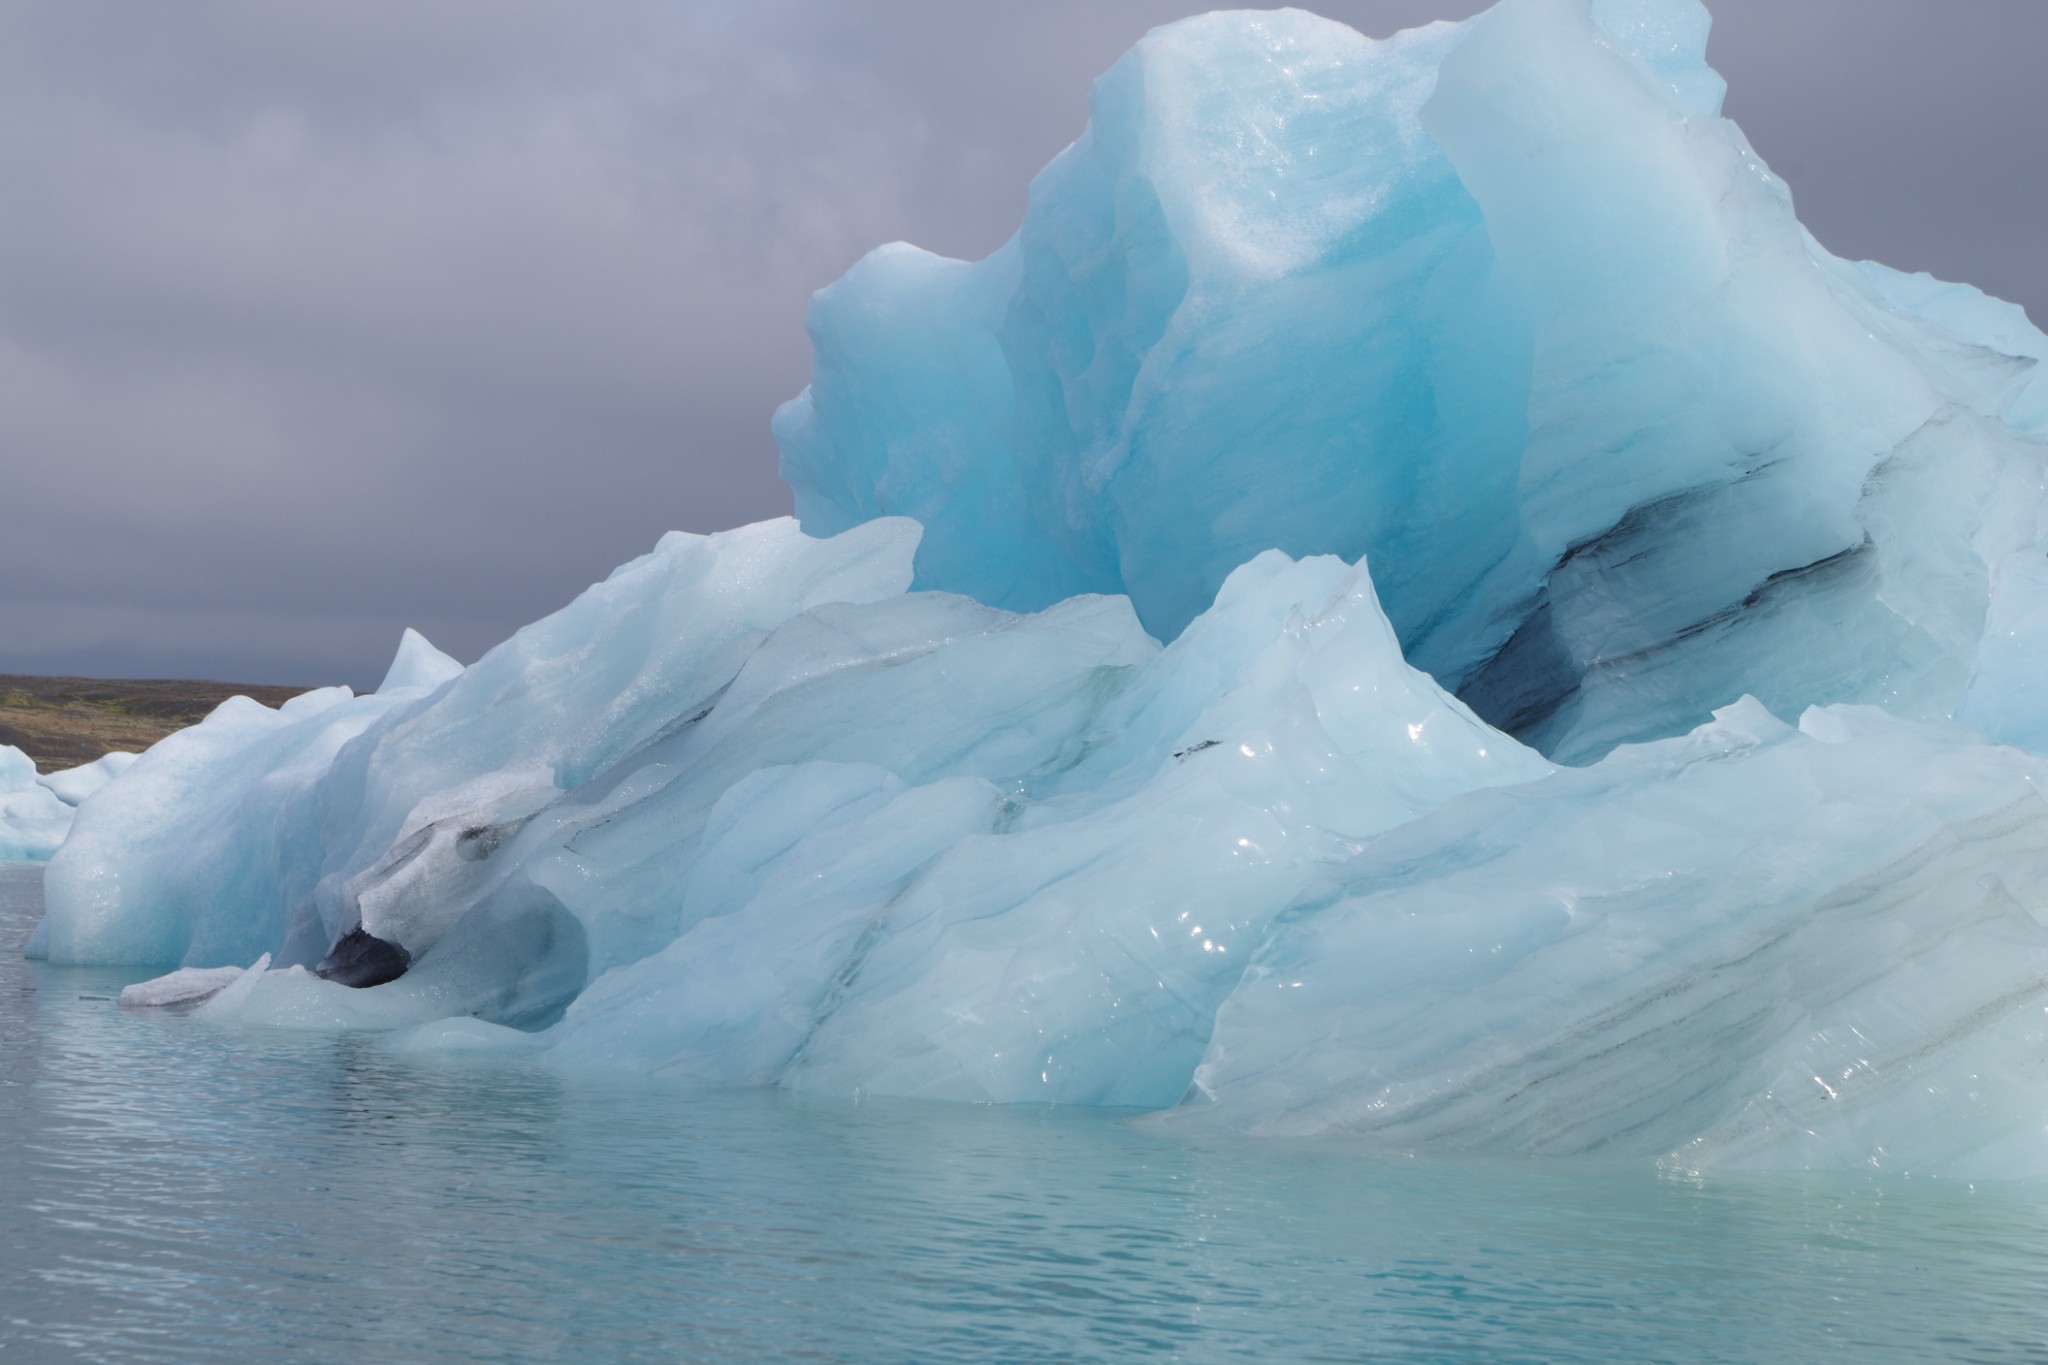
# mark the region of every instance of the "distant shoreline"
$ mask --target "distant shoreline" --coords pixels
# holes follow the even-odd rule
[[[197,680],[142,680],[0,675],[0,743],[22,749],[44,774],[87,763],[114,749],[139,752],[165,737],[200,720],[230,696],[243,695],[273,707],[310,689]]]

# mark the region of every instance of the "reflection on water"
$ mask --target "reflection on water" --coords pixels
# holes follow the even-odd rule
[[[111,999],[137,973],[40,967],[17,957],[34,916],[32,870],[0,866],[0,1186],[8,1198],[0,1251],[0,1358],[111,1361],[865,1359],[1796,1360],[2039,1360],[2048,1357],[2048,1315],[2038,1298],[2048,1259],[2048,1189],[1885,1179],[1688,1181],[1574,1166],[1367,1159],[1338,1145],[1194,1141],[1085,1112],[813,1101],[750,1093],[695,1096],[657,1086],[583,1086],[509,1065],[435,1065],[383,1055],[369,1039],[224,1032],[192,1020],[124,1014]]]

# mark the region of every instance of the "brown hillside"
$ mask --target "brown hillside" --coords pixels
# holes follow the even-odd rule
[[[0,743],[23,749],[45,773],[87,763],[112,750],[139,752],[175,731],[198,721],[231,695],[245,695],[272,707],[308,689],[184,680],[106,680],[79,678],[0,675]]]

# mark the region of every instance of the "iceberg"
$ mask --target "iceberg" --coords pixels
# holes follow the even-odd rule
[[[33,761],[19,749],[0,744],[0,861],[43,861],[51,857],[69,833],[77,807],[127,769],[137,759],[135,754],[118,751],[108,753],[90,763],[47,774],[39,774]]]
[[[1833,258],[1798,225],[1789,193],[1725,118],[1696,0],[1505,0],[1482,17],[1376,40],[1299,12],[1211,14],[1154,31],[1096,85],[1087,132],[1037,179],[1018,235],[980,263],[884,246],[815,299],[813,383],[774,418],[799,517],[662,543],[465,669],[411,633],[375,693],[313,692],[275,711],[240,700],[148,751],[83,805],[49,868],[35,955],[170,970],[129,998],[224,1026],[383,1031],[395,1052],[819,1092],[1143,1108],[1167,1126],[1717,1166],[2048,1172],[2039,1076],[2048,1059],[2048,500],[2048,337],[1976,290]]]
[[[18,748],[0,744],[0,861],[40,861],[50,858],[64,840],[72,823],[73,809],[39,778],[34,762]]]

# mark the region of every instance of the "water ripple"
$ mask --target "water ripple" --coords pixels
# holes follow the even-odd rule
[[[691,1093],[651,1084],[582,1086],[514,1067],[445,1067],[390,1058],[364,1039],[223,1032],[190,1019],[129,1015],[107,1001],[133,974],[29,965],[0,959],[0,1184],[10,1199],[0,1242],[0,1357],[94,1361],[1037,1360],[1745,1361],[1818,1359],[2008,1362],[2048,1358],[2048,1324],[2037,1290],[2048,1261],[2048,1190],[1857,1178],[1691,1181],[1566,1164],[1390,1161],[1325,1143],[1192,1142],[1100,1114]],[[18,945],[31,921],[33,883],[0,869],[0,941]]]

